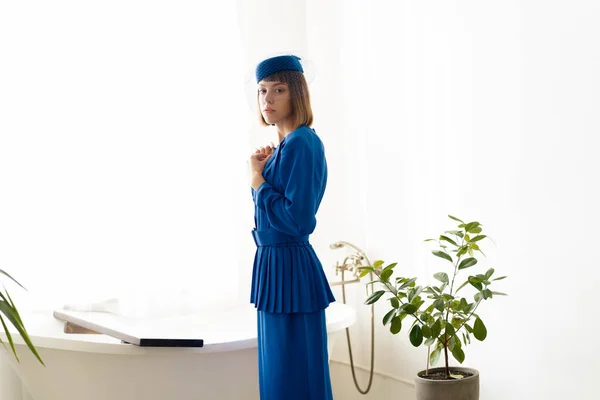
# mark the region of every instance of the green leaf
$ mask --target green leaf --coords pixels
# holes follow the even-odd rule
[[[477,264],[477,259],[470,257],[470,258],[463,259],[459,265],[458,269],[461,270],[472,266],[476,264]]]
[[[410,304],[414,306],[419,310],[419,308],[426,302],[422,300],[421,299],[418,295]]]
[[[465,353],[461,347],[455,346],[453,350],[452,349],[452,354],[456,360],[457,361],[462,364],[463,361],[465,361]]]
[[[455,346],[454,347],[462,348],[462,344],[459,336],[458,335],[458,331],[454,337],[456,338]]]
[[[434,337],[431,337],[427,339],[423,344],[423,345],[428,347],[432,345],[435,341],[438,338]]]
[[[440,292],[442,292],[446,289],[447,285],[445,282],[440,288]]]
[[[448,284],[449,282],[449,278],[447,274],[443,272],[438,272],[433,275],[435,279],[439,280],[440,282]]]
[[[502,280],[508,277],[506,276],[503,276],[496,278],[491,281],[494,281]]]
[[[360,271],[359,276],[359,278],[362,278],[366,276],[371,272],[373,272],[373,268],[369,267],[358,267],[357,270]]]
[[[431,332],[432,337],[436,337],[436,338],[440,335],[441,331],[441,327],[440,320],[436,320],[436,322],[432,325],[431,329],[432,333]]]
[[[421,345],[423,341],[423,336],[422,331],[419,325],[415,325],[412,329],[409,336],[410,338],[411,344],[415,347],[417,347]]]
[[[385,267],[384,270],[392,269],[397,266],[398,263],[396,262],[394,263],[392,263]]]
[[[422,321],[425,323],[429,323],[429,321],[434,321],[434,318],[430,315],[429,306],[422,314],[420,317],[421,321]]]
[[[449,341],[448,343],[448,347],[450,351],[452,351],[456,343],[456,336],[452,336]]]
[[[446,301],[450,301],[454,300],[454,297],[446,293],[445,292],[442,296]]]
[[[378,260],[373,264],[373,268],[378,268],[385,263],[384,262],[383,260]]]
[[[418,307],[420,307],[419,303],[424,303],[424,302],[419,294],[423,291],[422,290],[419,286],[419,289],[415,291],[414,296],[410,302],[412,304]]]
[[[24,325],[18,311],[16,306],[9,293],[6,290],[6,295],[8,298],[8,302],[12,308],[14,312],[14,315],[19,323],[24,327]],[[0,291],[0,296],[2,299],[6,301],[6,299],[2,293]]]
[[[28,290],[19,283],[19,282],[6,272],[5,271],[0,269],[0,274],[7,276],[10,279],[18,285],[25,290]]]
[[[400,317],[398,316],[396,316],[392,318],[391,322],[390,331],[392,334],[396,334],[400,332],[401,330],[402,325],[402,321]]]
[[[487,300],[488,298],[492,298],[492,291],[489,289],[485,289],[481,292],[483,297],[483,298]]]
[[[481,284],[481,280],[476,277],[472,276],[469,276],[468,281],[470,284],[479,290],[481,290],[483,289],[483,285]]]
[[[444,298],[438,298],[433,304],[435,308],[439,311],[443,311],[445,307],[445,303],[443,299]]]
[[[451,215],[448,215],[448,217],[458,222],[461,222],[463,224],[465,223],[461,220]]]
[[[495,272],[494,268],[490,268],[485,274],[485,278],[489,280],[489,279],[493,274]]]
[[[475,237],[471,239],[471,242],[476,242],[485,238],[486,238],[486,235],[479,235],[475,236]]]
[[[389,270],[383,270],[380,276],[380,280],[386,282],[384,281],[388,281],[390,277],[393,273],[393,270],[391,269],[387,269]]]
[[[433,366],[437,363],[440,357],[441,351],[440,349],[436,349],[432,351],[430,355],[430,365]]]
[[[466,224],[464,228],[466,232],[472,232],[473,230],[474,229],[480,226],[479,222],[471,222],[467,224]]]
[[[400,303],[397,297],[392,297],[390,298],[390,302],[392,306],[392,307],[396,309],[399,308],[400,304]]]
[[[467,245],[460,247],[457,253],[457,257],[461,257],[462,255],[466,254],[469,248]]]
[[[13,353],[18,362],[19,360],[14,344],[12,337],[12,336],[1,315],[0,316],[0,320],[4,329],[4,331],[8,339],[10,345],[13,351]]]
[[[447,322],[446,325],[445,334],[449,336],[453,336],[455,334],[455,330],[451,323]]]
[[[401,311],[403,311],[408,314],[413,314],[417,311],[417,307],[415,305],[407,303],[408,304],[403,304],[400,308]]]
[[[419,286],[409,290],[407,294],[407,298],[410,303],[413,303],[413,301],[422,291],[422,287]]]
[[[468,308],[467,309],[466,308],[464,312],[467,314],[471,313],[477,306],[477,303],[470,303]]]
[[[0,310],[17,330],[27,345],[30,350],[40,362],[43,365],[45,365],[36,349],[31,340],[24,326],[16,308],[10,297],[7,291],[7,294],[10,300],[11,304],[5,301],[0,301]],[[5,332],[9,337],[9,332],[5,328]],[[15,357],[17,356],[15,352]]]
[[[440,240],[444,240],[458,247],[458,245],[455,241],[448,237],[444,235],[440,235]]]
[[[500,292],[493,291],[492,293],[495,295],[507,296],[507,294]]]
[[[476,234],[478,234],[482,232],[482,228],[478,227],[477,228],[471,229],[470,232]]]
[[[481,292],[477,292],[474,296],[475,303],[476,302],[481,302],[479,301],[483,300],[483,296]]]
[[[432,332],[431,328],[427,325],[423,325],[421,329],[422,331],[422,335],[426,338],[431,338],[432,334]]]
[[[417,278],[412,278],[406,281],[401,285],[399,289],[403,289],[410,286],[415,282]]]
[[[372,295],[369,296],[365,302],[366,305],[369,305],[374,303],[378,301],[382,296],[382,295],[386,292],[382,290],[374,292]]]
[[[395,309],[392,309],[385,315],[382,321],[384,326],[387,325],[394,316],[396,311]]]
[[[446,253],[442,251],[436,250],[432,250],[432,253],[437,256],[447,260],[451,262],[453,262],[451,256]]]
[[[473,333],[476,339],[480,341],[486,340],[485,339],[487,335],[487,330],[485,326],[480,318],[476,318],[475,323],[473,327]]]
[[[463,319],[460,318],[455,316],[455,317],[452,318],[451,323],[455,329],[457,329],[462,325]]]

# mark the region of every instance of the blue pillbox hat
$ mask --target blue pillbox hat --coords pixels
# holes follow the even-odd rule
[[[259,63],[256,69],[256,79],[257,83],[266,77],[275,73],[287,70],[295,71],[304,72],[299,57],[292,55],[285,55],[281,56],[278,56],[267,59]]]

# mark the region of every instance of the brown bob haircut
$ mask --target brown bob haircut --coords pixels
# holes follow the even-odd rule
[[[264,78],[262,81],[269,82],[281,82],[287,84],[290,92],[292,107],[292,111],[294,118],[294,129],[304,125],[311,126],[313,122],[313,115],[310,100],[310,96],[307,83],[303,73],[299,71],[280,71]],[[269,126],[264,119],[261,112],[260,107],[258,107],[258,113],[259,121],[262,126]],[[257,101],[258,103],[258,94]]]

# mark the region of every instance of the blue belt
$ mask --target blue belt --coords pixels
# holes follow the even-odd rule
[[[260,230],[253,229],[252,234],[257,247],[278,244],[300,242],[305,242],[309,240],[309,235],[299,237],[295,236],[288,235],[274,229]]]

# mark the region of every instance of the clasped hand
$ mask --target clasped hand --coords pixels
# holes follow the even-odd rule
[[[251,181],[252,186],[256,191],[264,181],[263,175],[264,168],[267,162],[272,155],[274,150],[274,146],[272,142],[270,145],[258,148],[256,150],[250,157]]]

